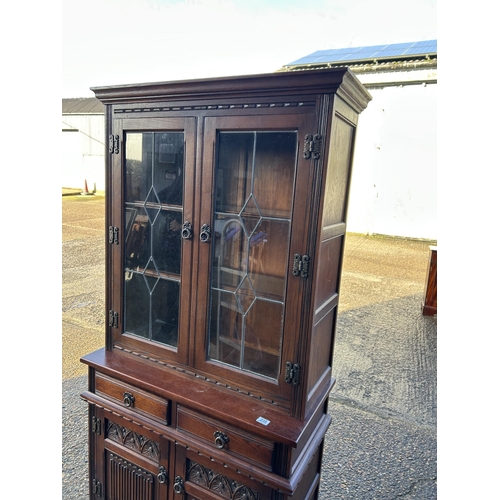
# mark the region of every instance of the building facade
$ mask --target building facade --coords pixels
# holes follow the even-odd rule
[[[319,51],[284,66],[280,71],[299,71],[340,66],[349,66],[374,98],[360,117],[360,126],[356,144],[348,216],[348,231],[366,234],[378,234],[420,239],[437,240],[437,40],[428,41]]]
[[[62,187],[85,189],[85,183],[89,191],[104,191],[104,181],[105,177],[104,166],[105,142],[104,113],[104,106],[96,98],[77,98],[73,99],[62,99]]]

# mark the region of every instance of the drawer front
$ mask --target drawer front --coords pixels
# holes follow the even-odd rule
[[[202,440],[216,448],[223,450],[230,454],[251,462],[272,472],[273,460],[274,443],[263,439],[186,408],[178,406],[177,413],[177,428],[181,431]]]
[[[98,373],[95,378],[95,390],[96,394],[106,397],[122,405],[156,420],[165,425],[170,425],[169,418],[169,401],[125,383],[116,380]]]

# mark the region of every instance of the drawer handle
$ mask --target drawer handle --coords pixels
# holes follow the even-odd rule
[[[126,407],[132,407],[135,401],[135,397],[130,393],[126,392],[123,395],[124,399],[125,400],[123,400]]]
[[[158,481],[159,483],[163,484],[166,482],[167,478],[167,474],[166,469],[162,466],[160,466],[158,476],[157,475]]]
[[[182,478],[179,476],[177,476],[176,475],[173,489],[176,494],[180,494],[183,492],[184,488],[184,486]]]
[[[220,431],[216,431],[214,434],[215,441],[215,445],[218,449],[222,449],[226,446],[225,445],[229,443],[229,437],[224,433]]]

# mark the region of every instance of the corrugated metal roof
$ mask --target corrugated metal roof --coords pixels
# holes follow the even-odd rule
[[[98,99],[94,98],[62,98],[62,114],[104,114],[104,106]]]
[[[437,54],[437,40],[429,40],[413,42],[381,45],[360,47],[353,47],[337,49],[320,50],[290,63],[284,66],[291,66],[311,64],[346,63],[379,60],[402,59],[418,57]]]

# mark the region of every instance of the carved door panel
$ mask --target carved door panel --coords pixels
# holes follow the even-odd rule
[[[143,427],[119,418],[110,418],[111,414],[101,409],[96,409],[95,416],[99,422],[100,432],[95,442],[97,459],[94,474],[90,479],[91,500],[148,500],[167,499],[168,483],[168,458],[170,443]]]

